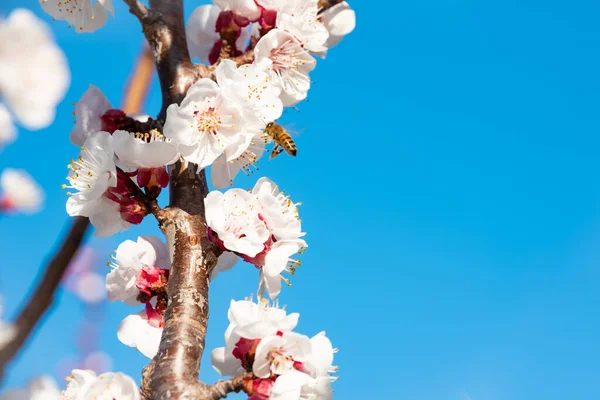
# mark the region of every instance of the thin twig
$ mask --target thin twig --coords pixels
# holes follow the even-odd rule
[[[40,319],[48,309],[52,303],[55,291],[59,284],[63,275],[80,246],[84,238],[89,225],[89,218],[81,217],[76,217],[68,233],[58,251],[46,268],[42,277],[36,289],[19,315],[14,323],[17,333],[11,342],[0,350],[0,380],[6,365],[19,351],[27,340]]]
[[[238,393],[241,391],[246,391],[246,384],[250,382],[255,376],[251,373],[245,373],[245,374],[232,378],[228,380],[223,380],[219,381],[212,385],[207,387],[208,393],[207,400],[217,400],[221,399],[226,398],[228,394],[233,393]]]
[[[129,11],[138,18],[142,22],[148,17],[149,13],[149,12],[145,5],[143,4],[138,0],[124,0],[124,1],[129,7]]]

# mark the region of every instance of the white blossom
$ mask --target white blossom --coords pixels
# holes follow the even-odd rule
[[[63,400],[88,400],[92,399],[99,400],[139,400],[140,396],[138,387],[135,381],[130,377],[122,373],[107,372],[99,376],[94,372],[90,370],[83,370],[75,369],[67,380],[69,382],[66,389],[63,394]]]
[[[72,25],[77,33],[88,32],[93,32],[105,24],[108,18],[108,11],[114,16],[114,12],[112,0],[96,0],[93,4],[92,0],[39,0],[43,10],[57,20],[65,20]]]
[[[176,144],[172,142],[156,130],[149,132],[136,134],[118,130],[113,133],[113,138],[115,153],[121,162],[129,166],[139,168],[153,168],[160,167],[172,164],[179,159],[179,153]]]
[[[158,268],[169,269],[170,265],[167,245],[158,238],[153,236],[143,236],[138,238],[136,242],[129,240],[122,242],[118,247],[116,251],[114,263],[108,264],[113,267],[106,278],[106,289],[109,301],[122,301],[129,305],[135,305],[139,304],[137,297],[140,292],[140,288],[145,290],[144,281],[141,276],[142,271],[149,275],[158,275],[160,271],[157,271]]]
[[[111,104],[99,88],[90,84],[89,87],[76,104],[75,109],[76,124],[71,132],[70,137],[72,143],[78,146],[82,146],[85,141],[90,135],[103,130],[101,117],[112,108]]]
[[[316,65],[316,61],[295,37],[291,34],[279,29],[273,29],[259,40],[255,48],[255,62],[259,64],[266,63],[271,83],[281,89],[281,99],[284,106],[292,106],[306,98],[310,85],[309,72],[313,70]]]
[[[7,168],[2,173],[0,177],[0,186],[1,190],[0,201],[0,211],[18,211],[26,213],[34,213],[40,210],[44,201],[44,193],[41,188],[26,171]]]
[[[304,362],[310,357],[312,350],[310,339],[306,336],[291,332],[285,332],[262,338],[256,349],[255,359],[252,368],[254,374],[259,378],[268,378],[273,374],[281,376],[295,369],[295,363]]]
[[[213,280],[219,273],[228,271],[239,261],[239,257],[235,253],[226,251],[219,256],[218,261],[216,265],[211,272],[210,279]]]
[[[118,327],[117,336],[120,341],[127,346],[136,348],[145,356],[152,359],[158,351],[162,334],[163,328],[154,326],[149,323],[146,311],[141,312],[127,316]]]
[[[269,233],[256,211],[255,198],[249,193],[240,189],[231,189],[224,193],[214,191],[210,192],[204,200],[206,209],[206,223],[211,230],[218,235],[218,239],[223,242],[225,249],[252,257],[263,251],[265,243],[269,237]]]
[[[297,203],[293,203],[289,198],[282,193],[274,183],[267,178],[263,177],[258,181],[253,189],[252,193],[257,199],[260,214],[271,234],[273,243],[266,251],[263,259],[258,261],[262,266],[261,271],[260,290],[266,290],[270,297],[273,298],[278,295],[281,289],[281,281],[288,281],[280,275],[286,270],[293,274],[299,262],[289,257],[307,247],[306,242],[299,238],[305,235],[301,230],[301,225],[298,215]]]
[[[109,236],[129,227],[129,223],[123,220],[121,216],[119,203],[106,197],[110,190],[117,187],[117,174],[114,155],[112,136],[107,132],[100,131],[92,135],[86,140],[77,160],[72,160],[69,166],[70,171],[67,177],[69,184],[62,187],[76,189],[77,193],[66,192],[69,196],[65,207],[70,216],[85,216],[90,218],[90,222],[96,229],[95,236]]]
[[[70,82],[70,74],[66,58],[61,49],[55,44],[49,27],[32,13],[25,9],[15,9],[6,20],[0,22],[0,94],[19,122],[29,129],[39,129],[48,126],[54,119],[56,106],[62,99]]]
[[[13,123],[12,118],[8,110],[5,105],[0,103],[0,150],[5,145],[12,143],[16,139],[17,135],[17,131]]]
[[[247,148],[255,130],[259,129],[260,123],[250,110],[245,109],[244,105],[233,102],[222,94],[219,86],[210,79],[203,78],[191,86],[180,106],[173,104],[169,106],[164,127],[164,135],[179,144],[179,150],[183,158],[198,165],[203,168],[209,165],[227,149],[232,153],[228,156],[232,159],[237,158]]]
[[[31,381],[25,389],[10,390],[1,395],[0,396],[0,400],[62,400],[63,398],[59,389],[54,380],[48,376],[42,376]]]
[[[301,237],[305,235],[302,231],[297,208],[298,203],[294,203],[278,189],[276,185],[267,178],[260,178],[251,193],[238,189],[231,189],[224,193],[216,191],[210,192],[205,199],[206,217],[210,239],[224,250],[236,253],[246,261],[253,264],[260,269],[259,293],[267,292],[271,298],[275,298],[281,291],[281,281],[289,283],[282,275],[283,271],[293,273],[300,263],[290,257],[306,248],[306,243]]]
[[[265,69],[266,65],[250,64],[246,64],[239,67],[231,60],[225,59],[220,62],[215,72],[216,77],[223,94],[237,103],[242,104],[254,114],[263,123],[258,127],[264,127],[267,123],[275,121],[282,115],[283,107],[281,100],[279,99],[280,89],[272,84],[271,80]]]
[[[233,376],[243,371],[241,361],[232,354],[236,346],[253,346],[249,341],[257,340],[281,332],[290,332],[297,326],[299,313],[287,314],[284,310],[277,307],[276,305],[272,306],[265,302],[257,303],[250,300],[234,301],[232,299],[228,315],[230,324],[225,334],[226,347],[218,348],[213,351],[211,355],[213,366],[222,376]],[[245,350],[237,349],[243,352]]]
[[[344,36],[352,32],[356,25],[356,17],[355,12],[345,0],[324,11],[321,15],[321,20],[329,33],[329,37],[325,45],[327,48],[331,48],[338,44]]]
[[[216,29],[216,25],[218,17],[221,11],[217,6],[211,4],[197,7],[190,16],[186,25],[186,37],[191,58],[197,57],[202,63],[210,63],[209,56],[219,42],[220,44],[220,36]],[[245,51],[250,35],[250,27],[243,27],[235,44],[238,51]]]
[[[294,0],[286,1],[279,9],[277,16],[276,27],[284,30],[295,36],[297,40],[301,42],[306,49],[312,52],[321,52],[327,49],[325,45],[328,39],[329,34],[324,24],[319,20],[318,11],[318,0]]]
[[[217,189],[222,189],[233,184],[234,179],[238,172],[243,171],[247,176],[259,169],[255,165],[264,153],[266,141],[264,133],[260,131],[253,136],[247,149],[237,158],[227,161],[227,151],[215,160],[211,167],[211,178],[213,186]]]
[[[231,10],[236,14],[242,17],[247,18],[251,21],[256,21],[260,17],[261,13],[260,9],[254,0],[213,0],[216,6],[222,10],[227,11]]]

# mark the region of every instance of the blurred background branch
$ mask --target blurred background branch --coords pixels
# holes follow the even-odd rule
[[[3,377],[6,366],[19,352],[42,317],[52,304],[54,295],[68,267],[84,241],[89,225],[89,219],[84,217],[76,217],[58,250],[47,266],[37,287],[15,320],[14,325],[16,329],[16,336],[0,350],[0,383]],[[151,82],[154,64],[152,54],[148,46],[144,45],[143,49],[130,77],[122,102],[122,110],[128,114],[141,114]]]

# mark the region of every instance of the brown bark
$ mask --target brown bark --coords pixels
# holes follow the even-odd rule
[[[167,290],[168,298],[164,329],[159,350],[153,361],[145,370],[141,393],[145,398],[160,399],[194,399],[207,398],[207,386],[198,382],[200,362],[203,353],[208,319],[208,295],[209,273],[216,263],[220,252],[207,240],[203,200],[208,192],[204,171],[196,173],[197,167],[182,160],[170,168],[170,205],[163,210],[159,210],[155,213],[168,244],[172,262]],[[193,65],[190,60],[185,34],[182,0],[149,0],[150,9],[143,13],[134,13],[141,21],[144,33],[153,51],[162,93],[162,107],[157,119],[164,120],[168,105],[182,102],[189,87],[201,77],[210,76],[209,68]]]
[[[76,217],[69,231],[57,253],[50,262],[45,270],[43,275],[39,282],[37,287],[30,297],[27,303],[19,314],[14,324],[16,331],[15,337],[0,350],[0,379],[1,381],[6,364],[15,356],[25,343],[40,319],[52,304],[55,291],[59,284],[61,279],[83,240],[89,225],[88,218],[80,217]]]

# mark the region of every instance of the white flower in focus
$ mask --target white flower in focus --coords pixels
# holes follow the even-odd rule
[[[331,48],[338,44],[344,36],[352,32],[356,25],[356,17],[355,12],[346,1],[344,1],[329,8],[321,14],[321,19],[326,28],[329,33],[329,37],[325,45],[327,48]]]
[[[263,257],[258,257],[254,260],[247,260],[261,266],[260,291],[265,290],[272,299],[279,294],[281,289],[281,281],[288,281],[280,275],[286,270],[293,274],[296,266],[301,264],[297,261],[289,257],[307,247],[306,242],[299,238],[305,235],[301,230],[301,225],[298,215],[297,203],[293,203],[289,198],[282,193],[274,183],[267,178],[263,177],[256,184],[252,192],[257,200],[261,217],[272,235],[272,245],[267,248]]]
[[[89,87],[76,104],[75,109],[76,124],[71,132],[70,137],[72,143],[78,146],[82,146],[85,141],[90,135],[103,130],[102,121],[101,117],[112,108],[111,104],[99,88],[90,84]]]
[[[31,176],[24,171],[7,168],[2,173],[0,177],[0,187],[1,191],[0,200],[0,211],[18,211],[26,213],[34,213],[40,210],[44,201],[44,193],[40,186],[35,182]]]
[[[8,110],[4,104],[0,104],[0,151],[3,146],[12,143],[16,139],[17,135],[17,131],[13,123],[12,118]]]
[[[70,82],[70,73],[65,55],[59,47],[54,43],[51,31],[46,24],[29,11],[25,9],[15,9],[6,20],[0,22],[0,94],[19,122],[29,129],[38,129],[46,127],[54,120],[56,106],[62,100]]]
[[[274,29],[260,39],[255,48],[255,62],[259,64],[267,62],[270,82],[281,90],[280,96],[284,106],[292,106],[306,98],[310,85],[310,79],[308,75],[316,66],[316,61],[293,35],[280,29]]]
[[[203,5],[196,8],[189,17],[186,27],[186,36],[191,59],[196,57],[203,63],[210,63],[218,57],[218,53],[220,49],[220,35],[216,30],[217,20],[221,11],[219,8],[211,4],[212,5]],[[236,41],[235,46],[237,51],[241,52],[245,51],[250,35],[250,26],[242,28],[240,34]]]
[[[287,332],[262,338],[256,349],[255,358],[252,369],[256,377],[264,379],[269,377],[273,374],[281,376],[297,368],[297,364],[305,362],[310,356],[312,351],[310,339],[306,336],[291,332]],[[301,388],[302,383],[297,388]]]
[[[135,381],[130,377],[121,373],[108,372],[98,376],[91,370],[79,370],[77,369],[72,371],[72,375],[67,378],[68,384],[66,389],[63,394],[63,400],[88,400],[92,399],[101,400],[139,400],[140,396],[138,387]]]
[[[175,163],[179,158],[179,153],[175,144],[155,130],[147,133],[134,134],[120,130],[116,130],[113,135],[113,145],[117,156],[121,162],[128,166],[140,168],[153,168],[166,166]]]
[[[253,137],[247,149],[237,158],[227,161],[227,151],[215,160],[211,167],[211,178],[213,186],[219,190],[232,185],[235,177],[240,170],[244,172],[247,176],[259,169],[255,165],[264,153],[265,147],[265,138],[263,132],[257,132]]]
[[[118,327],[117,336],[120,341],[127,346],[135,348],[141,352],[145,356],[152,359],[158,351],[162,334],[163,328],[153,326],[149,323],[146,310],[138,313],[127,316]]]
[[[284,30],[295,36],[297,40],[303,44],[304,48],[312,52],[324,52],[327,48],[325,45],[328,39],[329,34],[324,24],[319,20],[318,11],[318,0],[296,0],[287,2],[281,7],[277,14],[276,27]]]
[[[191,58],[197,57],[202,63],[209,63],[209,56],[216,42],[220,41],[220,36],[216,29],[216,23],[221,10],[213,4],[200,6],[194,9],[187,22],[186,27],[186,34],[189,52]]]
[[[217,7],[224,11],[232,11],[236,14],[242,17],[247,18],[251,21],[256,21],[260,17],[261,13],[260,9],[254,0],[213,0],[213,1]]]
[[[151,276],[156,281],[160,279],[161,271],[157,270],[162,266],[165,270],[170,267],[169,257],[167,245],[158,238],[153,236],[138,237],[137,242],[126,240],[117,247],[114,263],[108,264],[113,267],[106,279],[106,289],[109,301],[122,301],[126,304],[131,305],[136,305],[140,303],[137,298],[141,290],[148,290],[148,285]]]
[[[333,348],[331,341],[327,337],[325,332],[323,331],[314,336],[310,339],[312,351],[311,355],[307,360],[307,369],[314,377],[323,376],[329,376],[329,374],[336,373],[338,372],[338,368],[333,365],[334,355],[338,350]]]
[[[264,127],[267,123],[275,121],[282,115],[283,107],[281,100],[279,99],[280,89],[274,86],[267,73],[265,65],[251,64],[246,64],[239,67],[231,60],[225,59],[220,62],[215,72],[216,78],[223,94],[234,101],[239,104],[244,104],[246,108],[259,118],[262,123],[257,126],[253,133],[257,130]]]
[[[108,18],[108,11],[114,17],[114,12],[112,0],[96,0],[94,4],[91,0],[39,0],[43,10],[57,20],[65,20],[74,26],[76,33],[89,32],[93,32],[105,24]]]
[[[274,335],[278,332],[290,332],[295,328],[298,322],[299,314],[295,313],[289,314],[275,305],[272,306],[265,302],[257,304],[250,300],[234,301],[232,299],[228,315],[230,324],[225,334],[226,347],[218,348],[212,352],[211,359],[213,366],[217,372],[224,376],[233,376],[243,371],[241,360],[245,354],[254,353],[259,340],[264,337]]]
[[[208,194],[204,201],[206,209],[206,224],[216,234],[227,250],[244,254],[252,257],[263,251],[265,243],[269,237],[269,233],[256,211],[255,198],[249,193],[240,189],[231,189],[224,193],[213,191]]]
[[[96,229],[95,236],[109,236],[118,232],[123,229],[129,228],[130,224],[122,219],[118,199],[114,194],[109,193],[109,189],[114,189],[117,185],[117,174],[114,155],[112,136],[107,132],[100,131],[94,134],[86,140],[77,160],[72,160],[69,166],[70,171],[67,177],[69,184],[62,187],[76,189],[77,193],[66,192],[70,196],[65,207],[70,216],[85,216],[90,218],[90,222]],[[112,196],[112,199],[108,198],[108,194]]]
[[[255,117],[249,113],[244,111],[243,107],[231,101],[223,96],[219,87],[216,83],[209,79],[203,78],[191,86],[180,106],[173,104],[169,106],[164,127],[164,135],[179,144],[179,150],[183,158],[199,165],[199,169],[209,165],[227,149],[232,150],[231,159],[238,157],[247,147],[253,135],[247,128],[256,126]]]
[[[10,390],[1,395],[0,396],[0,400],[62,400],[63,398],[59,389],[54,380],[50,377],[46,376],[42,376],[31,381],[28,385],[26,389],[22,389]]]

